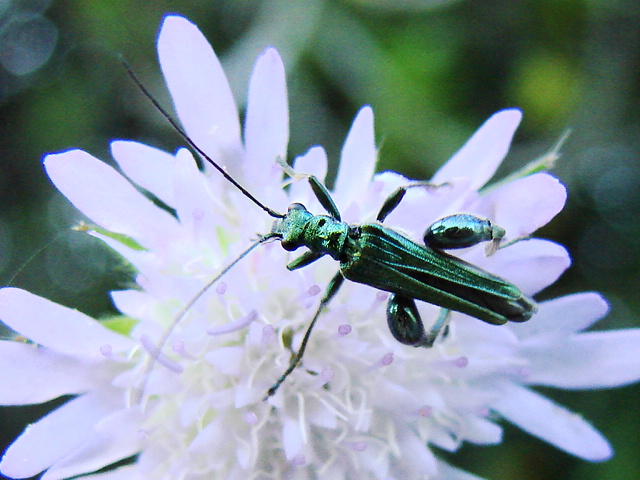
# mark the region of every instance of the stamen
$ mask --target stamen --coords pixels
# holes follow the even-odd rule
[[[251,310],[245,317],[242,317],[230,323],[224,325],[213,327],[207,329],[207,334],[215,336],[234,332],[243,329],[251,323],[256,319],[258,314],[255,310]]]
[[[292,459],[290,463],[295,466],[301,466],[306,464],[306,460],[304,455],[302,454],[298,454]]]
[[[272,325],[265,325],[262,330],[261,344],[263,347],[273,338],[274,338],[276,334],[275,329]]]
[[[158,347],[152,343],[151,339],[146,335],[142,335],[140,342],[143,347],[156,362],[164,366],[170,370],[176,373],[181,373],[184,369],[181,365],[175,362],[162,353]]]
[[[194,360],[195,358],[186,351],[186,349],[185,344],[183,340],[179,340],[173,343],[172,348],[174,352],[175,352],[185,359]]]
[[[317,285],[313,285],[308,289],[307,293],[311,296],[315,296],[319,294],[321,290],[321,288]]]
[[[354,450],[354,451],[361,452],[365,451],[367,448],[367,444],[364,442],[360,441],[358,442],[353,442],[350,444],[350,448]]]
[[[107,344],[100,346],[100,350],[101,354],[108,358],[111,358],[112,354],[112,346]]]

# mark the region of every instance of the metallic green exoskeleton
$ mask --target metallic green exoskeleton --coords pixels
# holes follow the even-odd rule
[[[392,229],[385,227],[382,222],[400,202],[409,187],[433,187],[421,182],[402,187],[393,192],[384,203],[375,222],[351,225],[341,221],[339,212],[325,187],[314,176],[307,176],[314,192],[329,215],[314,215],[299,203],[292,204],[284,216],[275,220],[271,231],[266,237],[279,239],[284,249],[291,251],[303,246],[309,249],[286,266],[290,270],[300,269],[327,254],[339,262],[340,270],[332,280],[308,329],[300,348],[286,371],[269,391],[267,396],[274,394],[278,387],[300,362],[311,330],[320,313],[335,294],[344,278],[392,293],[388,301],[387,318],[390,330],[396,340],[406,345],[430,347],[446,325],[446,315],[439,318],[429,332],[425,331],[421,318],[415,303],[416,299],[470,315],[486,322],[499,325],[509,321],[522,322],[530,319],[537,309],[535,302],[527,297],[514,285],[455,257],[444,253],[440,249],[468,247],[484,241],[502,238],[504,230],[480,218],[466,214],[454,215],[434,223],[425,234],[426,245],[421,245]]]
[[[293,354],[289,367],[268,391],[265,399],[274,394],[290,373],[300,364],[315,322],[339,289],[345,279],[371,286],[391,293],[387,307],[387,322],[394,338],[405,345],[430,347],[446,327],[450,310],[457,311],[498,326],[509,321],[522,322],[530,319],[537,309],[535,302],[526,296],[513,284],[446,253],[441,250],[473,246],[484,241],[492,241],[496,245],[505,234],[504,230],[486,220],[466,214],[453,215],[437,221],[427,229],[424,237],[425,245],[419,244],[381,223],[399,205],[408,188],[432,188],[437,187],[425,182],[418,182],[396,189],[384,202],[374,222],[353,225],[342,222],[340,214],[326,187],[314,175],[305,175],[313,191],[328,215],[314,215],[301,204],[293,203],[285,214],[278,213],[261,203],[193,142],[148,92],[126,65],[129,75],[161,113],[187,142],[194,149],[223,176],[259,207],[275,219],[270,232],[263,236],[222,272],[215,280],[231,268],[258,244],[278,239],[285,250],[292,251],[305,246],[308,250],[287,265],[289,271],[301,268],[327,255],[339,262],[339,270],[330,282],[310,323],[297,353]],[[443,313],[427,333],[415,303],[416,299],[443,307]],[[286,164],[280,163],[290,176],[296,175]]]

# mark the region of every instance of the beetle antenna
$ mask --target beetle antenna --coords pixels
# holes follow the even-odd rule
[[[254,203],[272,217],[277,218],[283,218],[284,215],[268,207],[261,202],[240,184],[231,176],[217,163],[208,155],[193,141],[173,118],[159,103],[151,94],[139,78],[135,74],[127,63],[127,62],[121,59],[122,64],[129,76],[141,91],[161,114],[195,151],[201,155],[205,160],[221,173],[224,178],[232,184]]]
[[[131,400],[132,405],[139,404],[142,402],[146,389],[149,376],[153,369],[156,363],[161,363],[171,369],[178,371],[179,366],[173,368],[173,362],[165,356],[162,352],[176,326],[180,323],[200,298],[229,271],[258,246],[278,238],[277,234],[270,233],[261,237],[255,241],[219,273],[202,287],[182,308],[173,320],[161,337],[158,342],[154,344],[148,337],[144,336],[141,340],[142,345],[149,355],[147,363],[144,372],[142,383],[139,388],[134,390]]]

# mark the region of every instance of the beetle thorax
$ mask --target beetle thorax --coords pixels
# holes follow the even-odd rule
[[[286,215],[281,219],[275,220],[271,231],[281,237],[281,243],[285,250],[292,251],[302,246],[306,246],[312,251],[327,254],[337,260],[341,258],[343,247],[348,235],[349,228],[347,224],[326,215],[313,215],[302,204],[295,203],[290,206]]]

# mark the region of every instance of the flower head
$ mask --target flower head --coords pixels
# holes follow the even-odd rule
[[[464,442],[492,445],[501,441],[500,417],[575,455],[597,462],[612,455],[608,442],[585,421],[528,388],[533,385],[579,388],[607,387],[636,381],[640,376],[640,333],[636,331],[582,332],[607,312],[607,303],[596,293],[581,293],[541,303],[537,314],[527,323],[496,327],[454,311],[447,333],[431,348],[412,348],[397,343],[387,330],[384,305],[388,295],[365,285],[346,282],[317,322],[302,361],[271,399],[261,399],[290,363],[325,287],[337,270],[337,263],[326,257],[292,273],[285,268],[292,257],[276,241],[251,250],[212,286],[210,281],[245,250],[257,232],[267,233],[273,220],[207,165],[200,171],[190,151],[181,148],[175,156],[132,141],[114,141],[111,154],[127,177],[81,150],[72,150],[47,156],[44,165],[55,186],[96,225],[91,230],[137,269],[137,288],[112,293],[113,302],[133,328],[120,330],[17,288],[0,289],[0,319],[37,345],[0,342],[0,356],[5,379],[0,389],[0,401],[8,405],[44,402],[62,395],[77,395],[26,430],[7,451],[0,465],[3,475],[22,479],[46,470],[43,480],[67,478],[92,472],[134,455],[136,460],[111,472],[109,478],[465,478],[462,472],[436,458],[430,445],[453,452]],[[323,211],[307,181],[294,181],[284,190],[279,159],[287,157],[288,113],[283,64],[276,50],[268,48],[257,61],[250,84],[243,140],[236,108],[220,64],[198,29],[182,17],[166,17],[158,41],[160,62],[180,121],[193,141],[268,206],[283,212],[291,202],[301,202],[315,214]],[[459,257],[513,283],[530,296],[554,282],[570,263],[565,248],[549,241],[526,238],[560,211],[566,198],[564,187],[548,173],[537,173],[482,191],[506,154],[521,115],[516,109],[495,113],[431,181],[440,188],[411,189],[384,223],[418,241],[426,227],[445,215],[464,212],[486,217],[506,229],[505,246],[489,257],[481,244],[459,252]],[[392,171],[373,175],[376,157],[372,109],[365,106],[358,114],[346,139],[332,196],[347,223],[372,221],[389,193],[410,181]],[[315,147],[293,161],[295,171],[324,179],[327,169],[325,150]],[[418,302],[425,325],[435,322],[441,308]],[[146,190],[170,208],[160,208],[133,185]]]

